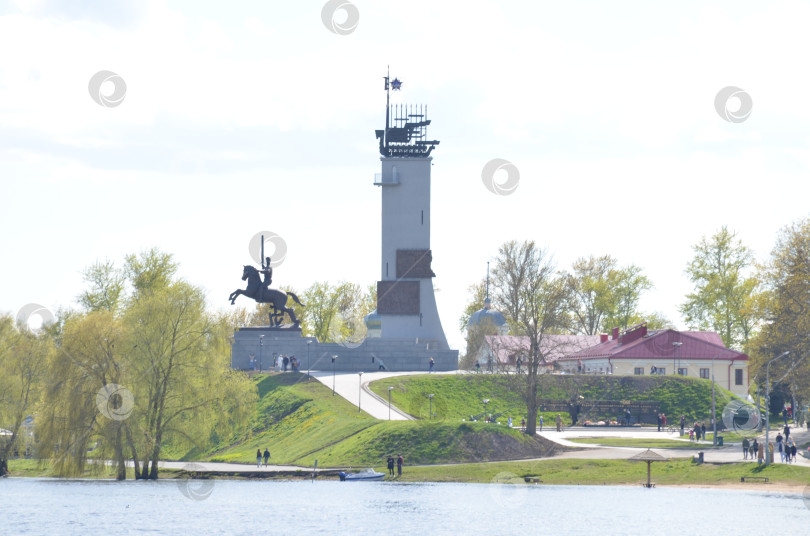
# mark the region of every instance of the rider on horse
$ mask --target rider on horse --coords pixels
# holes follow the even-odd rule
[[[259,272],[264,274],[262,285],[263,293],[267,294],[266,293],[269,289],[270,285],[272,282],[272,276],[273,270],[271,266],[271,258],[266,256],[266,261],[262,268]]]

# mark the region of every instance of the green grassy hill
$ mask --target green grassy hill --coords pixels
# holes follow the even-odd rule
[[[483,399],[489,399],[486,409],[489,414],[503,413],[499,420],[504,421],[510,416],[518,424],[526,411],[521,391],[522,387],[519,377],[494,374],[429,375],[399,376],[373,382],[370,386],[375,393],[387,400],[389,387],[393,387],[391,394],[392,404],[419,418],[428,418],[431,404],[427,394],[434,394],[432,409],[437,419],[460,420],[484,413]],[[705,379],[665,376],[609,376],[543,375],[539,377],[539,397],[546,399],[570,399],[575,392],[583,397],[582,412],[589,410],[589,402],[597,400],[632,401],[658,401],[662,412],[668,415],[671,421],[683,413],[688,421],[709,420],[711,409],[711,382]],[[718,420],[726,403],[737,397],[716,385],[716,404]],[[546,423],[550,425],[558,412],[542,412]],[[620,415],[601,415],[591,412],[591,420]],[[571,422],[566,414],[562,414],[566,422]]]
[[[256,449],[270,448],[272,463],[312,466],[317,458],[319,466],[381,466],[389,454],[403,454],[409,464],[476,462],[496,460],[533,458],[548,455],[554,445],[503,426],[455,421],[382,421],[374,419],[340,397],[333,397],[330,389],[315,380],[306,381],[306,375],[295,373],[256,375],[259,398],[251,432],[247,435],[203,455],[189,452],[184,458],[203,458],[213,461],[255,463]]]

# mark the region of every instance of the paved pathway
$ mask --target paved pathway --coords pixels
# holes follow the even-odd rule
[[[704,452],[704,462],[727,463],[744,461],[740,443],[732,443],[720,448],[711,448],[712,441],[691,442],[687,439],[678,439],[677,433],[659,432],[654,428],[630,428],[602,429],[595,427],[576,427],[567,429],[561,432],[546,427],[537,435],[561,445],[581,448],[581,450],[562,452],[553,457],[562,458],[589,459],[616,459],[627,458],[646,449],[635,447],[614,447],[577,443],[569,440],[578,437],[606,437],[680,440],[695,447],[678,449],[656,448],[651,449],[663,456],[672,458],[696,456],[698,452]],[[810,432],[797,429],[791,433],[798,446],[810,440]],[[810,460],[798,454],[796,465],[810,467]],[[773,441],[778,431],[772,429],[769,440]],[[775,463],[781,463],[779,455],[775,453]],[[764,433],[757,438],[764,443]]]
[[[334,378],[334,387],[335,393],[355,405],[360,404],[360,409],[375,418],[383,420],[389,420],[389,408],[388,401],[378,396],[367,387],[370,382],[390,377],[409,375],[427,374],[423,371],[415,372],[392,372],[382,371],[380,372],[366,372],[362,374],[351,372],[335,373]],[[333,388],[333,373],[328,371],[312,371],[311,375],[320,381],[329,388]],[[390,420],[414,420],[411,415],[391,405]],[[440,374],[453,374],[457,372],[444,372]]]

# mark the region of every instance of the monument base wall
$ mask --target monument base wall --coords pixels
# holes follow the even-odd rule
[[[232,345],[231,368],[242,370],[251,370],[250,357],[252,353],[262,370],[272,370],[274,357],[280,355],[295,356],[300,364],[299,371],[314,370],[328,371],[333,369],[332,356],[337,355],[334,365],[335,371],[367,372],[378,371],[381,361],[387,371],[429,371],[429,358],[434,357],[434,371],[450,371],[458,369],[458,350],[441,349],[442,343],[437,341],[414,339],[394,339],[368,338],[359,343],[321,343],[314,337],[303,337],[301,329],[262,327],[245,327],[235,331]]]

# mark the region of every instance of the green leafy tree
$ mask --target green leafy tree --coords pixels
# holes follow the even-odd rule
[[[750,274],[753,267],[753,253],[724,225],[718,232],[708,239],[704,236],[693,248],[695,255],[686,268],[686,273],[695,286],[695,291],[687,295],[685,303],[679,308],[690,329],[717,331],[728,348],[742,349],[761,319],[756,306],[759,282],[756,276]]]
[[[532,240],[521,243],[510,241],[500,247],[493,271],[493,287],[495,300],[516,335],[526,336],[529,341],[529,349],[524,364],[526,375],[516,375],[515,380],[523,393],[527,409],[526,433],[533,436],[536,431],[538,400],[538,373],[541,366],[547,363],[548,352],[552,350],[551,345],[543,344],[545,336],[566,331],[570,322],[567,315],[568,287],[564,277],[558,275],[553,261],[545,251],[536,247]]]
[[[78,302],[86,311],[94,311],[105,310],[116,313],[122,308],[125,291],[125,279],[123,273],[116,269],[112,261],[98,262],[83,270],[83,279],[89,287],[79,295]]]
[[[764,368],[766,363],[783,352],[790,351],[789,355],[774,362],[770,368],[771,380],[782,384],[782,389],[786,395],[800,401],[810,399],[810,219],[804,219],[793,223],[782,229],[768,261],[761,269],[761,276],[764,288],[760,300],[763,317],[767,319],[750,344],[752,374],[764,381],[765,375]]]
[[[641,273],[641,269],[634,265],[620,267],[617,260],[608,255],[597,257],[592,256],[578,259],[574,262],[571,272],[566,278],[569,294],[569,308],[572,320],[572,328],[577,334],[592,335],[608,331],[615,326],[624,329],[638,321],[643,316],[638,310],[638,304],[642,293],[653,287],[648,278]]]

